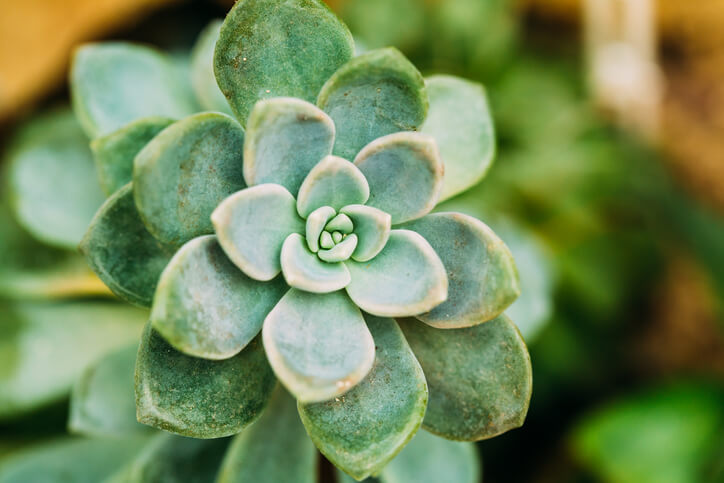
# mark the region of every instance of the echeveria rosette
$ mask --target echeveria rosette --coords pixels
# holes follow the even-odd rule
[[[119,188],[99,210],[81,245],[93,268],[118,296],[152,308],[135,365],[138,420],[188,437],[213,438],[239,433],[259,416],[271,397],[277,377],[296,398],[301,418],[311,439],[330,461],[357,479],[379,472],[413,436],[420,426],[446,438],[473,442],[521,425],[530,395],[530,359],[517,329],[502,313],[518,295],[517,275],[509,250],[488,227],[476,219],[456,213],[430,213],[438,202],[478,182],[492,160],[492,132],[484,92],[475,84],[448,76],[425,79],[397,49],[378,49],[352,59],[353,41],[345,26],[317,0],[246,0],[236,3],[219,30],[213,60],[216,80],[229,105],[224,107],[217,92],[198,97],[234,113],[205,112],[183,116],[167,106],[131,103],[116,113],[103,96],[86,96],[89,82],[74,78],[76,100],[99,152],[115,164],[109,187]],[[208,57],[216,26],[208,28],[196,55]],[[208,73],[194,76],[196,90],[209,88]],[[141,104],[137,119],[128,113]]]

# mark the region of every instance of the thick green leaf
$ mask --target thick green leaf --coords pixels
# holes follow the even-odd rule
[[[3,321],[0,325],[0,421],[31,411],[65,396],[76,379],[89,364],[107,352],[137,340],[147,315],[145,311],[110,303],[83,302],[85,303],[25,304],[2,308]]]
[[[197,236],[213,233],[210,215],[220,202],[233,193],[246,187],[243,178],[243,154],[244,132],[240,125],[229,116],[218,113],[200,113],[186,118],[171,125],[149,142],[135,158],[133,176],[135,202],[147,228],[161,242],[178,246]]]
[[[101,185],[105,193],[109,195],[132,181],[134,158],[148,142],[162,130],[174,122],[172,119],[160,117],[149,117],[136,120],[111,133],[95,139],[90,144]]]
[[[317,255],[322,260],[328,263],[333,263],[342,262],[348,260],[357,247],[358,239],[355,234],[351,234],[342,239],[343,236],[340,232],[336,231],[332,233],[333,241],[337,244],[329,249],[320,249]]]
[[[284,278],[289,286],[309,292],[320,293],[327,293],[342,289],[350,283],[350,273],[343,263],[330,263],[320,260],[317,254],[310,251],[303,237],[297,233],[289,235],[284,243],[281,254],[281,265]]]
[[[146,438],[112,439],[84,439],[67,437],[24,449],[0,461],[0,483],[97,483],[103,480],[136,454]]]
[[[444,181],[440,199],[444,200],[464,191],[480,181],[486,174],[492,163],[495,152],[495,136],[493,122],[484,87],[479,84],[455,77],[439,75],[426,78],[426,85],[430,101],[430,109],[421,131],[431,136],[436,140],[445,168]]]
[[[148,324],[142,337],[136,365],[135,384],[137,415],[139,422],[167,431],[196,438],[216,438],[239,433],[264,410],[275,384],[274,375],[265,357],[261,341],[257,338],[251,342],[236,356],[220,361],[213,361],[187,356],[175,350]]]
[[[71,432],[91,436],[115,436],[142,432],[149,429],[137,422],[134,392],[134,369],[138,346],[135,341],[129,345],[107,354],[85,370],[75,383],[71,395],[68,427]]]
[[[312,104],[300,99],[282,97],[260,101],[255,105],[248,119],[244,152],[244,177],[249,186],[266,183],[274,183],[282,185],[295,196],[304,179],[313,167],[332,152],[334,142],[335,130],[334,124],[328,115]]]
[[[147,444],[133,460],[111,478],[107,483],[208,483],[214,481],[219,470],[219,466],[229,443],[229,439],[225,438],[209,440],[187,438],[169,434],[158,434]]]
[[[320,247],[319,243],[321,235],[330,220],[335,217],[337,211],[328,206],[324,206],[315,210],[307,216],[305,231],[306,242],[309,250],[315,253],[319,251]]]
[[[474,443],[449,441],[423,430],[416,433],[414,437],[405,447],[382,471],[379,479],[384,483],[438,483],[448,481],[458,483],[477,483],[481,481],[481,472],[479,458]]]
[[[267,281],[276,277],[281,271],[280,256],[284,242],[291,233],[305,233],[305,225],[296,212],[296,203],[292,195],[282,186],[274,184],[264,184],[248,188],[225,199],[214,211],[211,217],[220,244],[229,258],[248,276],[257,280]]]
[[[202,108],[208,110],[232,114],[229,104],[218,86],[214,73],[213,60],[215,46],[219,37],[222,21],[217,19],[210,22],[202,31],[196,41],[191,53],[190,76],[194,92]]]
[[[691,483],[708,481],[704,471],[709,459],[716,456],[715,451],[721,447],[721,429],[724,422],[724,394],[719,383],[712,384],[680,382],[648,389],[614,402],[589,415],[577,425],[572,439],[573,447],[578,459],[602,481],[621,483]]]
[[[374,339],[376,354],[374,366],[365,379],[347,393],[330,401],[313,404],[299,404],[299,412],[307,431],[317,447],[331,462],[358,480],[379,472],[404,446],[419,428],[424,416],[428,395],[423,371],[394,320],[366,316],[366,321]]]
[[[282,278],[267,282],[260,282],[249,278],[228,259],[213,234],[196,238],[186,243],[174,256],[160,278],[153,302],[150,321],[154,329],[178,350],[188,355],[209,359],[226,359],[239,353],[259,332],[266,316],[288,289]]]
[[[237,118],[244,123],[257,99],[288,96],[313,102],[323,84],[335,71],[352,57],[354,48],[352,37],[347,28],[323,3],[317,0],[243,0],[235,4],[224,21],[214,55],[214,67],[218,83]]]
[[[316,473],[317,454],[312,443],[299,419],[294,399],[285,391],[279,387],[273,396],[268,408],[259,420],[235,438],[226,454],[219,473],[217,483],[279,483],[283,482],[306,483],[313,483],[317,482]]]
[[[350,272],[352,280],[345,290],[357,306],[369,313],[381,316],[400,317],[420,314],[428,311],[446,300],[448,288],[448,282],[443,263],[426,240],[417,233],[407,230],[392,230],[387,243],[382,251],[369,262],[356,262],[352,260],[345,262]]]
[[[359,239],[357,246],[351,257],[358,262],[364,262],[372,259],[383,249],[389,238],[391,227],[391,216],[383,211],[369,206],[359,205],[349,205],[342,208],[340,212],[348,216],[352,221],[354,228],[354,233]]]
[[[333,154],[352,160],[363,147],[379,137],[400,131],[413,131],[421,127],[427,113],[428,101],[423,78],[414,66],[396,48],[386,48],[368,52],[352,59],[331,76],[322,89],[317,100],[317,105],[330,115],[336,125],[337,133]]]
[[[297,198],[297,212],[304,218],[317,209],[324,206],[329,206],[338,211],[343,207],[352,204],[365,204],[370,196],[370,188],[362,172],[352,163],[339,157],[330,155],[321,160],[308,174],[301,185]]]
[[[518,275],[513,258],[508,248],[489,227],[475,218],[458,213],[435,213],[403,225],[407,229],[417,232],[427,240],[443,262],[450,282],[447,300],[427,313],[418,316],[419,319],[432,326],[445,329],[466,327],[488,321],[500,315],[520,294]]]
[[[378,139],[364,147],[354,161],[369,183],[370,193],[368,204],[392,215],[392,224],[397,224],[423,216],[432,210],[437,202],[443,185],[443,174],[444,170],[435,141],[429,137],[418,133],[400,132]]]
[[[92,269],[115,294],[126,301],[141,306],[150,307],[159,277],[171,258],[173,252],[171,248],[160,243],[146,230],[134,203],[132,182],[117,191],[103,204],[89,226],[88,230],[80,245],[80,249]]]
[[[47,113],[24,126],[12,143],[6,161],[9,165],[9,193],[17,221],[36,238],[45,243],[62,248],[75,249],[94,214],[103,201],[104,196],[98,184],[97,177],[87,139],[69,110],[61,109]]]
[[[111,133],[133,121],[144,117],[157,116],[179,119],[196,111],[195,101],[189,94],[172,61],[158,51],[144,46],[119,42],[104,42],[106,43],[84,45],[75,52],[70,77],[71,93],[75,114],[89,137],[93,138]]]
[[[349,390],[365,377],[372,367],[375,355],[375,344],[360,311],[342,291],[325,294],[315,294],[291,289],[281,300],[265,320],[262,334],[267,356],[278,378],[297,399],[306,402],[324,401],[340,395]]]
[[[513,323],[504,315],[491,321],[468,328],[456,329],[436,329],[414,319],[401,320],[400,325],[427,378],[430,395],[428,407],[423,426],[433,433],[452,440],[473,441],[490,438],[522,425],[527,412],[532,390],[531,362],[525,343]]]

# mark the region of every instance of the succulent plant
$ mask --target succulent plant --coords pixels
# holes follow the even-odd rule
[[[179,76],[180,67],[151,48],[121,43],[88,45],[77,51],[70,79],[77,118],[90,138],[102,186],[110,196],[94,217],[80,246],[93,269],[118,297],[152,309],[136,359],[136,405],[139,422],[188,437],[217,438],[241,433],[228,450],[243,462],[252,457],[257,438],[270,449],[306,458],[300,439],[272,427],[263,438],[250,436],[261,426],[277,427],[290,416],[282,389],[272,398],[277,378],[296,399],[299,416],[312,442],[337,467],[357,479],[380,473],[421,427],[448,440],[473,441],[491,437],[523,424],[531,392],[530,359],[516,326],[503,313],[519,294],[517,274],[509,249],[483,222],[459,213],[430,213],[438,202],[471,187],[484,176],[493,158],[493,127],[482,86],[450,76],[423,77],[401,53],[390,47],[353,56],[353,38],[342,22],[318,0],[242,0],[234,6],[222,24],[210,25],[194,50],[188,79]]]

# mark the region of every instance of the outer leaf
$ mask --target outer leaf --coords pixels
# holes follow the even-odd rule
[[[28,304],[17,305],[12,310],[2,307],[3,322],[0,326],[0,410],[0,421],[30,411],[65,396],[73,383],[86,367],[90,363],[109,351],[127,344],[137,339],[147,315],[144,311],[116,304],[86,302],[82,303]]]
[[[36,238],[50,245],[74,250],[94,214],[105,198],[98,184],[92,157],[85,137],[70,111],[63,109],[50,113],[26,125],[15,139],[10,149],[7,160],[9,164],[9,194],[18,222]]]
[[[342,289],[350,283],[350,273],[343,263],[326,263],[309,250],[303,237],[296,233],[289,235],[283,245],[281,255],[281,265],[284,278],[289,286],[309,292],[320,293],[327,293]]]
[[[150,307],[159,277],[172,256],[172,249],[159,243],[146,229],[134,204],[132,183],[129,183],[108,199],[101,207],[91,223],[85,236],[81,242],[80,249],[92,269],[115,294],[126,301],[141,306]]]
[[[266,183],[280,184],[296,195],[305,177],[318,162],[331,153],[334,142],[335,130],[334,124],[328,115],[314,105],[300,99],[281,97],[260,101],[255,105],[248,119],[246,138],[244,149],[244,177],[249,186]]]
[[[430,243],[443,262],[450,282],[447,300],[428,313],[419,315],[418,318],[431,326],[444,329],[466,327],[488,321],[501,314],[520,294],[518,275],[512,255],[507,247],[490,228],[475,218],[457,213],[436,213],[408,223],[403,226],[420,234]]]
[[[249,278],[226,257],[215,236],[209,235],[196,238],[186,243],[174,256],[162,275],[154,298],[150,321],[153,327],[176,349],[188,355],[209,359],[226,359],[239,353],[260,331],[265,317],[288,289],[281,278],[264,284]]]
[[[377,473],[397,454],[416,432],[423,420],[428,394],[423,372],[395,321],[366,315],[368,326],[373,335],[377,352],[373,368],[363,381],[347,393],[328,402],[313,404],[299,404],[299,411],[303,422],[310,436],[321,452],[334,464],[358,480]]]
[[[304,233],[305,226],[302,220],[297,216],[295,200],[287,190],[277,184],[264,184],[245,189],[224,200],[214,211],[211,217],[219,242],[229,258],[247,275],[257,280],[268,281],[277,276],[281,270],[280,255],[284,241],[292,233]]]
[[[193,89],[202,109],[232,114],[229,104],[218,86],[214,73],[213,64],[214,51],[221,27],[222,21],[217,19],[210,22],[200,33],[192,50],[191,55],[190,75]]]
[[[93,140],[90,144],[101,185],[105,193],[109,195],[132,181],[132,177],[134,158],[146,144],[162,130],[173,123],[172,119],[160,117],[148,117],[136,120],[111,133]]]
[[[196,438],[216,438],[236,434],[257,418],[267,403],[275,384],[275,378],[267,362],[259,339],[252,341],[237,356],[221,361],[211,361],[187,356],[175,350],[148,324],[141,340],[136,367],[136,395],[137,417],[140,422],[167,431]]]
[[[0,483],[53,482],[94,483],[101,481],[139,451],[139,446],[145,442],[145,438],[114,439],[91,439],[63,438],[56,441],[24,449],[0,462]]]
[[[134,368],[138,346],[136,342],[108,354],[84,371],[80,378],[75,382],[71,397],[68,427],[71,432],[91,436],[114,436],[137,433],[149,429],[137,422],[134,395]]]
[[[189,96],[170,59],[153,49],[144,46],[118,42],[105,42],[101,44],[88,44],[76,50],[71,69],[71,94],[76,115],[89,137],[93,138],[108,134],[137,119],[152,116],[160,116],[178,119],[194,112],[196,108],[194,100]]]
[[[338,211],[344,206],[352,204],[365,204],[370,196],[370,188],[362,172],[352,163],[344,159],[331,155],[326,157],[313,168],[306,177],[299,190],[297,198],[297,210],[300,215],[305,218],[316,209],[328,205]]]
[[[157,434],[142,450],[139,454],[107,483],[171,483],[175,482],[194,483],[207,483],[215,480],[222,459],[229,442],[228,439],[207,440],[187,438],[169,434]]]
[[[361,205],[348,205],[341,209],[341,213],[348,215],[352,221],[354,226],[354,232],[357,236],[359,241],[355,250],[351,257],[358,262],[365,262],[375,257],[385,246],[389,237],[391,226],[391,216],[383,211],[372,207]]]
[[[322,85],[337,69],[351,58],[354,50],[352,37],[345,25],[319,0],[245,0],[235,4],[224,21],[214,55],[214,68],[219,85],[237,118],[244,124],[255,102],[261,98],[289,96],[314,101]]]
[[[243,179],[243,154],[244,132],[240,125],[228,116],[217,113],[200,113],[186,118],[171,125],[154,138],[135,158],[133,176],[135,202],[147,228],[161,242],[178,246],[195,237],[213,232],[210,216],[212,212],[223,199],[246,186]]]
[[[445,174],[444,183],[440,199],[444,200],[464,191],[480,181],[491,166],[495,152],[495,136],[493,122],[484,87],[479,84],[455,77],[439,75],[426,78],[426,85],[430,100],[430,108],[425,122],[422,127],[422,132],[431,136],[436,140],[445,166]]]
[[[262,332],[264,344],[269,361],[280,380],[298,400],[305,402],[323,401],[345,393],[365,377],[371,368],[375,357],[374,342],[358,308],[341,292],[314,294],[291,289],[266,318]]]
[[[418,133],[402,132],[379,138],[363,148],[354,161],[369,183],[371,195],[368,204],[390,214],[392,218],[392,224],[396,224],[423,216],[434,208],[442,188],[444,168],[435,143],[432,138]]]
[[[382,471],[380,478],[383,483],[437,483],[447,481],[458,483],[477,483],[481,481],[481,473],[479,460],[475,445],[471,443],[448,441],[423,430],[418,432],[405,448]]]
[[[395,48],[386,48],[368,52],[353,59],[343,66],[326,82],[319,95],[317,103],[333,120],[338,130],[333,154],[352,160],[363,146],[382,136],[400,131],[416,130],[423,124],[428,108],[428,100],[423,78],[414,66]]]
[[[352,261],[345,262],[353,279],[345,289],[357,306],[369,313],[382,316],[399,317],[419,314],[430,310],[444,301],[447,297],[448,281],[443,264],[430,246],[422,236],[408,230],[392,230],[385,248],[372,260],[363,263]]]
[[[513,323],[505,316],[500,316],[492,321],[469,328],[444,330],[436,329],[413,319],[401,320],[400,325],[426,375],[430,393],[428,408],[423,425],[425,429],[448,439],[467,441],[474,441],[490,438],[522,425],[526,415],[532,390],[532,380],[530,358],[522,338]]]
[[[294,399],[282,389],[278,388],[271,400],[267,411],[250,427],[234,439],[223,461],[217,483],[243,483],[247,482],[266,483],[292,482],[297,483],[316,483],[316,452],[299,419]]]

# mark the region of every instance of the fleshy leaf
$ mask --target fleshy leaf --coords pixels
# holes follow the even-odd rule
[[[317,103],[333,120],[337,129],[334,154],[352,160],[362,147],[380,137],[400,131],[413,131],[421,127],[428,109],[428,100],[423,78],[414,66],[396,48],[386,48],[368,52],[352,59],[329,78],[320,92]]]
[[[244,148],[244,177],[249,186],[266,183],[274,183],[282,185],[294,195],[296,195],[304,179],[313,167],[332,151],[335,134],[334,124],[328,115],[312,104],[300,99],[282,97],[264,100],[257,103],[250,114],[247,124],[246,140]]]
[[[60,108],[26,124],[13,141],[6,160],[9,165],[9,192],[15,216],[20,224],[37,239],[50,245],[68,249],[75,249],[94,214],[105,198],[98,184],[97,177],[87,139],[69,110]]]
[[[292,233],[305,233],[305,223],[297,216],[295,200],[289,192],[280,185],[272,184],[264,184],[248,188],[225,199],[214,211],[211,218],[220,244],[230,259],[248,276],[257,280],[268,281],[277,276],[281,270],[280,255],[284,241]]]
[[[296,408],[296,401],[280,386],[273,395],[268,407],[259,420],[242,433],[235,437],[224,458],[217,481],[219,483],[278,483],[282,482],[313,483],[317,482],[316,473],[317,453],[300,420]]]
[[[388,214],[376,208],[362,205],[347,205],[339,211],[350,217],[354,226],[354,232],[358,239],[358,244],[352,256],[353,259],[359,262],[365,262],[375,257],[384,247],[388,240],[391,228],[391,216]]]
[[[323,261],[315,254],[309,250],[304,239],[301,235],[295,233],[289,235],[283,245],[281,253],[281,265],[284,278],[289,286],[309,292],[320,293],[327,293],[342,289],[350,283],[350,273],[343,263],[327,263]]]
[[[374,342],[360,311],[342,291],[325,294],[314,294],[291,289],[266,318],[262,332],[264,344],[269,361],[280,380],[298,400],[305,402],[323,401],[345,393],[365,377],[372,367],[375,355]]]
[[[439,75],[426,78],[426,85],[430,100],[430,109],[421,131],[433,137],[437,142],[445,168],[445,176],[440,200],[447,199],[465,190],[479,182],[486,174],[492,163],[495,152],[495,136],[493,122],[484,87],[479,84],[455,77]]]
[[[340,213],[331,220],[328,223],[324,228],[328,231],[338,231],[342,233],[347,234],[351,233],[354,227],[354,226],[350,218],[344,213]]]
[[[301,185],[297,198],[297,210],[300,215],[305,218],[316,209],[323,206],[329,206],[338,211],[343,207],[350,204],[364,204],[370,196],[370,189],[364,176],[354,164],[344,159],[330,155],[321,160],[308,174]]]
[[[55,482],[94,483],[103,481],[137,453],[147,438],[104,438],[84,439],[65,437],[51,442],[44,443],[24,449],[0,461],[0,482],[5,483]]]
[[[137,415],[139,421],[159,429],[194,438],[216,438],[237,434],[258,417],[265,407],[275,385],[274,375],[266,359],[260,338],[253,340],[237,356],[219,361],[211,361],[184,355],[173,348],[148,324],[142,337],[136,365],[135,384]]]
[[[474,444],[466,442],[449,441],[423,430],[417,432],[413,438],[405,447],[382,471],[380,477],[382,483],[437,483],[447,481],[458,483],[477,483],[481,481],[481,473],[478,455]]]
[[[119,42],[105,42],[101,44],[86,44],[75,52],[71,69],[71,93],[75,114],[89,137],[93,138],[111,133],[131,122],[144,117],[159,116],[178,119],[196,111],[195,101],[190,97],[171,60],[156,50],[144,46]]]
[[[448,281],[443,264],[427,241],[417,233],[407,230],[392,230],[387,243],[382,251],[370,261],[365,262],[345,261],[350,272],[352,279],[346,290],[350,297],[362,310],[379,316],[402,317],[427,312],[444,301],[447,297]]]
[[[134,158],[148,142],[162,130],[174,122],[172,119],[159,117],[149,117],[136,120],[111,133],[95,139],[90,144],[101,185],[105,193],[109,195],[132,181]]]
[[[161,277],[154,297],[150,320],[153,328],[178,350],[188,355],[209,359],[226,359],[240,352],[260,331],[265,317],[288,289],[281,278],[268,282],[261,282],[249,278],[229,260],[213,235],[207,235],[190,240],[174,255]]]
[[[403,225],[407,229],[417,232],[429,242],[444,264],[449,281],[448,300],[428,312],[417,317],[431,326],[444,329],[465,327],[485,322],[499,316],[520,294],[518,275],[513,258],[508,248],[489,227],[475,218],[458,213],[435,213]]]
[[[105,483],[157,483],[192,482],[197,483],[214,481],[224,454],[229,444],[229,439],[214,439],[210,440],[186,438],[170,434],[158,434],[146,444],[135,458]]]
[[[144,147],[135,159],[133,177],[135,202],[147,229],[161,242],[178,246],[197,236],[213,233],[210,215],[220,202],[233,193],[246,187],[243,178],[243,154],[244,132],[240,125],[229,116],[218,113],[200,113],[188,117],[169,126]]]
[[[88,365],[106,353],[137,340],[147,316],[145,311],[118,304],[86,301],[81,303],[26,303],[10,307],[2,306],[3,321],[0,325],[0,406],[0,420],[5,420],[59,400],[67,395],[73,383]]]
[[[259,99],[285,96],[299,98],[313,102],[325,81],[342,65],[352,57],[354,49],[352,37],[346,26],[319,0],[244,0],[235,4],[224,21],[214,55],[214,68],[219,86],[228,100],[235,115],[241,122],[245,122],[253,106]]]
[[[422,367],[427,379],[430,397],[423,427],[433,433],[452,440],[475,441],[490,438],[522,425],[527,412],[532,390],[531,362],[525,343],[513,323],[504,315],[491,321],[468,328],[443,330],[434,328],[414,319],[407,319],[399,321],[406,338]]]
[[[159,277],[171,258],[173,252],[171,248],[161,244],[146,230],[137,211],[134,201],[132,184],[130,182],[108,199],[100,208],[81,243],[80,248],[91,268],[116,295],[129,302],[141,306],[150,307]]]
[[[210,22],[200,33],[194,45],[191,53],[190,76],[194,92],[202,108],[208,110],[232,114],[229,104],[218,86],[214,73],[213,64],[214,48],[219,37],[222,21],[217,19]]]
[[[316,253],[319,249],[319,240],[322,233],[329,220],[336,215],[336,211],[332,208],[328,206],[323,206],[313,211],[307,218],[305,232],[307,246],[312,252]]]
[[[423,216],[433,209],[437,202],[443,183],[444,168],[435,142],[432,138],[418,133],[400,132],[376,140],[364,147],[353,162],[364,175],[369,184],[370,190],[369,206],[375,207],[391,215],[393,225]]]
[[[338,232],[333,232],[333,239],[337,244],[333,247],[329,249],[319,250],[318,257],[325,262],[331,264],[344,261],[350,258],[351,255],[356,248],[358,241],[357,235],[353,234],[349,235],[342,240],[342,235]],[[334,240],[334,236],[335,234],[339,235],[340,241]]]
[[[98,361],[86,369],[74,385],[71,396],[68,427],[71,432],[90,436],[114,436],[144,432],[150,428],[137,423],[134,393],[134,369],[138,345],[135,341],[131,344],[105,355]]]
[[[321,452],[334,464],[358,480],[377,473],[397,454],[416,432],[422,422],[428,398],[427,388],[423,371],[394,320],[367,316],[366,320],[373,337],[376,348],[375,364],[365,379],[347,393],[330,401],[312,404],[299,404],[299,413],[310,436]]]

